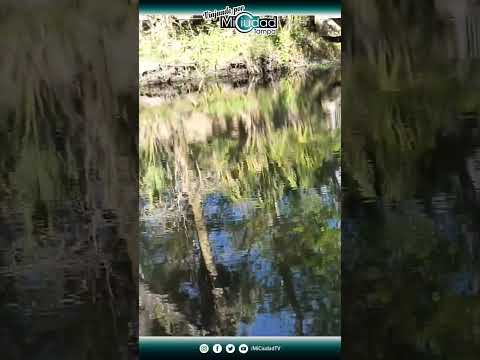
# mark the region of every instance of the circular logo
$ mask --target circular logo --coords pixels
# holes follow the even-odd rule
[[[209,350],[209,346],[206,344],[201,344],[199,348],[199,351],[202,353],[207,353]]]
[[[235,22],[235,26],[237,30],[243,33],[245,33],[250,32],[253,28],[253,22],[254,18],[252,14],[248,12],[240,12],[236,17]]]
[[[248,351],[248,346],[246,344],[242,344],[238,347],[238,351],[243,354],[247,353]]]
[[[219,344],[215,344],[213,347],[213,352],[216,353],[221,353],[222,351],[222,346]]]
[[[232,344],[228,344],[226,347],[226,352],[229,353],[234,353],[235,351],[235,346]]]

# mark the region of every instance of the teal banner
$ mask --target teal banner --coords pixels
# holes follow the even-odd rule
[[[140,337],[140,360],[167,359],[273,359],[295,359],[336,360],[340,359],[341,342],[340,337]]]
[[[302,0],[293,2],[291,1],[278,1],[274,2],[266,1],[210,1],[206,2],[190,1],[172,1],[144,0],[140,2],[140,13],[147,13],[180,14],[182,13],[195,14],[200,14],[207,10],[221,9],[227,6],[233,7],[234,6],[245,5],[249,11],[260,13],[278,14],[287,15],[306,15],[324,13],[328,13],[340,17],[341,9],[341,1],[316,1]]]

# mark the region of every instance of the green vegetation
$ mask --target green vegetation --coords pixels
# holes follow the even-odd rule
[[[480,110],[478,95],[478,58],[456,63],[447,49],[457,47],[449,30],[453,30],[449,19],[440,15],[432,2],[370,0],[344,3],[344,21],[352,25],[345,28],[345,36],[353,41],[342,59],[344,81],[342,103],[344,109],[342,143],[343,222],[349,230],[342,247],[344,266],[341,280],[348,289],[342,295],[345,311],[342,324],[351,345],[345,348],[345,355],[360,358],[450,358],[477,359],[479,351],[477,339],[480,312],[478,244],[474,245],[478,232],[478,170],[470,166],[478,157],[478,114]],[[366,321],[373,330],[367,334],[357,332]],[[392,349],[397,344],[403,349],[397,357]],[[371,317],[372,309],[381,311],[381,317]],[[373,348],[369,339],[376,339]],[[368,31],[375,36],[365,36]]]
[[[307,90],[300,79],[283,79],[273,89],[262,89],[245,93],[234,90],[224,90],[215,86],[193,99],[180,99],[172,103],[154,107],[141,107],[140,144],[141,164],[140,171],[142,192],[154,200],[159,201],[162,193],[172,194],[181,190],[177,186],[179,176],[189,176],[189,182],[202,182],[201,186],[205,189],[225,191],[232,199],[248,198],[256,194],[262,194],[261,199],[272,204],[279,200],[285,188],[309,187],[314,186],[318,175],[316,171],[321,164],[328,163],[340,149],[340,129],[329,129],[322,105],[323,87],[317,83]],[[185,160],[191,164],[191,171],[181,170],[183,141],[189,144],[190,149]],[[312,90],[310,96],[318,101],[307,101],[297,94]],[[184,139],[174,139],[173,133],[184,134]],[[217,128],[217,135],[212,131]]]
[[[140,67],[153,63],[163,65],[193,65],[199,74],[208,74],[228,68],[232,64],[242,64],[253,72],[258,72],[263,63],[268,63],[272,67],[279,67],[294,68],[323,60],[338,61],[340,54],[339,44],[329,43],[322,39],[318,33],[306,26],[311,17],[290,16],[285,18],[277,34],[272,36],[261,36],[253,34],[235,34],[232,30],[220,29],[217,23],[204,23],[193,25],[191,21],[180,21],[172,17],[152,16],[143,19],[146,29],[140,32]]]
[[[336,335],[340,333],[340,202],[339,167],[340,134],[339,123],[332,127],[331,114],[325,108],[332,100],[339,109],[338,70],[334,68],[282,79],[266,88],[237,89],[215,85],[208,86],[199,94],[190,94],[159,106],[142,106],[140,114],[140,167],[141,193],[148,199],[142,219],[146,238],[142,242],[142,266],[146,281],[152,291],[163,296],[157,303],[162,304],[144,311],[150,314],[150,330],[143,334],[189,335],[199,333],[214,335],[236,335],[241,328],[255,323],[258,313],[266,313],[275,316],[291,316],[296,325],[287,324],[289,335],[323,334]],[[179,284],[185,284],[194,289],[188,297]],[[172,307],[179,309],[183,317],[165,310]],[[157,262],[157,255],[162,253],[165,258]],[[277,334],[279,329],[271,329],[271,334]],[[201,257],[195,247],[199,243]],[[145,295],[145,304],[151,295]]]
[[[344,98],[344,113],[349,122],[342,135],[342,140],[349,150],[343,160],[345,172],[359,185],[360,196],[367,198],[381,196],[390,203],[413,196],[418,189],[421,175],[418,170],[419,164],[426,160],[437,146],[438,132],[452,123],[452,112],[473,113],[480,111],[480,104],[474,84],[465,82],[447,57],[445,47],[451,39],[448,35],[448,22],[426,4],[414,9],[409,4],[395,5],[390,0],[380,4],[374,0],[369,0],[359,8],[351,3],[345,4],[351,17],[344,20],[355,24],[359,30],[354,34],[346,34],[354,39],[357,53],[354,57],[346,50],[343,61],[345,80],[343,88]],[[385,38],[380,41],[361,36],[366,14],[378,18],[382,12],[389,14],[389,19],[376,24],[378,31]],[[411,11],[417,23],[416,28],[405,24],[405,31],[397,32],[390,24],[403,23]],[[478,71],[472,62],[463,78],[476,78]],[[429,11],[433,12],[436,22],[421,22]],[[424,61],[431,58],[438,61]],[[375,162],[375,169],[370,165]],[[346,31],[352,31],[350,26]]]
[[[135,148],[135,134],[129,129],[137,117],[135,82],[137,78],[137,53],[125,53],[125,45],[137,29],[138,13],[136,7],[126,2],[107,3],[89,0],[81,1],[31,1],[27,3],[5,0],[0,11],[0,30],[4,36],[0,44],[0,78],[0,141],[2,145],[0,160],[0,245],[2,252],[0,259],[0,293],[9,295],[2,299],[0,332],[9,331],[1,356],[9,359],[29,357],[30,349],[34,348],[38,357],[52,357],[48,353],[62,340],[66,346],[54,355],[63,358],[128,358],[127,346],[121,347],[117,344],[127,344],[136,318],[135,299],[129,294],[120,300],[112,294],[127,294],[133,290],[138,269],[137,256],[138,249],[137,230],[131,220],[137,209],[138,203],[135,192],[119,191],[136,181],[137,155],[124,147]],[[118,157],[119,152],[133,156]],[[91,349],[103,349],[94,354]]]
[[[88,207],[93,206],[93,199],[88,194],[100,185],[94,184],[87,174],[95,169],[97,176],[103,180],[102,189],[110,200],[114,201],[112,195],[120,186],[114,173],[116,169],[116,149],[122,141],[117,138],[125,135],[122,131],[135,109],[125,107],[119,99],[126,94],[132,96],[129,79],[135,79],[134,69],[136,61],[135,56],[122,56],[122,63],[110,56],[121,45],[125,35],[135,27],[136,20],[126,4],[108,10],[100,4],[83,4],[75,9],[70,1],[57,7],[53,6],[36,5],[26,11],[20,11],[13,1],[0,14],[2,33],[8,34],[1,45],[1,53],[13,55],[2,59],[2,94],[0,113],[4,121],[0,125],[0,140],[3,145],[0,167],[2,174],[7,174],[0,183],[0,197],[9,200],[8,206],[19,209],[10,211],[21,216],[24,225],[23,244],[17,244],[31,254],[38,248],[40,241],[37,234],[46,232],[53,237],[52,244],[57,244],[54,216],[54,209],[67,199],[83,202]],[[34,213],[49,219],[34,224]],[[123,75],[109,79],[105,68],[114,73]],[[90,29],[104,26],[103,35]],[[84,64],[90,64],[91,74],[84,71]],[[116,118],[111,115],[117,110],[124,115]],[[108,12],[108,16],[102,19],[95,14]],[[83,34],[71,30],[85,27]],[[88,153],[87,149],[96,149],[95,154]],[[95,136],[85,129],[95,129]],[[116,208],[116,204],[109,204],[109,208]],[[103,159],[99,159],[98,153],[103,153]]]

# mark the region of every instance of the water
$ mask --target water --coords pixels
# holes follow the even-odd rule
[[[1,32],[12,34],[0,43],[1,53],[11,53],[10,61],[2,62],[0,112],[1,116],[0,133],[2,147],[0,165],[0,358],[9,360],[24,359],[38,360],[71,359],[132,359],[138,351],[137,344],[138,312],[137,308],[138,236],[138,173],[137,132],[135,127],[138,123],[137,54],[138,13],[136,5],[110,4],[99,20],[92,15],[93,0],[80,3],[63,2],[60,9],[53,1],[28,1],[20,8],[16,2],[3,3],[0,19]],[[51,21],[59,10],[66,22]],[[126,48],[134,49],[119,57],[113,54],[117,51],[125,52]],[[20,60],[28,57],[36,66],[36,70],[27,62]],[[116,28],[111,33],[104,32],[105,28]]]
[[[180,96],[157,105],[141,107],[140,117],[142,214],[140,308],[140,335],[340,335],[340,329],[340,75],[338,69],[318,71],[268,84],[249,84],[239,87],[209,85],[199,93]]]
[[[479,74],[478,58],[465,58],[465,50],[477,41],[478,33],[462,31],[462,22],[478,13],[478,4],[461,1],[457,3],[445,2],[386,1],[349,2],[343,13],[345,39],[342,66],[343,78],[342,111],[342,351],[345,358],[366,359],[477,359],[480,352],[480,250],[479,234],[480,158]],[[438,8],[439,3],[451,9],[451,13]]]
[[[345,346],[349,354],[368,352],[381,358],[402,344],[401,354],[427,354],[440,358],[451,353],[453,343],[456,350],[454,358],[475,358],[478,354],[480,331],[479,315],[480,277],[480,262],[478,202],[480,191],[479,180],[480,128],[479,116],[474,104],[461,104],[472,91],[471,84],[453,76],[450,83],[451,88],[443,93],[436,92],[438,81],[444,81],[442,73],[435,73],[436,84],[425,82],[416,89],[403,89],[393,95],[379,93],[377,99],[369,99],[368,112],[362,120],[358,118],[359,109],[344,117],[344,130],[349,123],[349,130],[342,134],[344,162],[342,178],[344,188],[342,208],[342,289],[344,337],[350,339]],[[380,134],[376,134],[374,128],[381,123],[376,120],[388,123]],[[366,334],[358,331],[367,321],[371,330]],[[353,99],[343,100],[350,104]]]

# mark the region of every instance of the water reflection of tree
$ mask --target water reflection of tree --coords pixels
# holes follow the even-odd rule
[[[369,1],[345,4],[345,27],[343,35],[348,41],[344,47],[344,125],[342,129],[343,153],[342,163],[344,192],[342,244],[343,278],[342,299],[345,305],[342,319],[345,340],[341,342],[346,357],[367,358],[421,356],[433,358],[461,358],[472,359],[478,356],[479,271],[478,252],[478,170],[471,166],[477,157],[478,89],[473,80],[478,76],[472,64],[462,64],[469,76],[460,79],[445,47],[449,46],[448,21],[434,10],[434,2],[419,2]],[[367,323],[370,330],[364,332]]]
[[[0,158],[0,294],[0,344],[3,358],[126,359],[135,352],[136,286],[137,264],[137,193],[136,189],[138,160],[135,128],[138,114],[137,95],[135,88],[137,54],[123,54],[120,58],[112,55],[127,44],[131,34],[136,31],[138,16],[135,6],[126,3],[107,4],[87,0],[81,3],[44,1],[27,4],[14,1],[3,1],[0,16],[0,30],[7,35],[0,45],[2,58],[0,115],[0,136],[2,147]],[[108,13],[99,18],[91,15],[95,12],[104,12],[108,7]],[[79,26],[86,30],[79,35]]]
[[[245,221],[227,226],[234,239],[234,246],[239,250],[249,251],[270,236],[279,257],[272,259],[287,289],[284,294],[277,294],[280,308],[286,305],[294,309],[298,321],[297,334],[303,334],[304,328],[301,321],[304,312],[318,311],[308,302],[317,304],[305,294],[299,294],[294,285],[293,272],[301,272],[305,254],[322,254],[322,259],[333,255],[332,261],[324,260],[312,265],[312,274],[302,273],[302,286],[316,285],[314,272],[330,265],[329,297],[336,298],[334,306],[339,307],[339,230],[329,228],[324,222],[329,219],[339,219],[339,206],[324,206],[319,185],[326,186],[332,205],[338,204],[339,198],[338,169],[339,129],[329,129],[322,106],[322,99],[334,98],[339,79],[331,72],[324,72],[316,80],[298,81],[286,80],[274,86],[273,90],[259,90],[255,93],[223,92],[219,89],[207,90],[205,97],[178,104],[183,110],[184,117],[173,122],[168,120],[171,108],[165,107],[154,112],[146,111],[143,119],[145,132],[143,159],[141,171],[143,175],[143,188],[159,208],[170,208],[175,204],[183,210],[177,213],[183,218],[185,227],[179,232],[196,238],[202,261],[197,279],[200,297],[182,303],[177,297],[178,310],[192,309],[190,317],[210,333],[235,334],[239,321],[249,323],[255,313],[255,304],[270,290],[251,283],[259,281],[241,269],[227,269],[213,261],[208,231],[208,222],[203,213],[203,203],[210,192],[223,192],[226,203],[241,203],[251,198],[258,198],[261,205],[257,212],[250,214]],[[282,234],[276,236],[269,233],[279,211],[279,202],[287,196],[296,211],[307,211],[309,197],[298,195],[301,188],[314,188],[310,198],[317,200],[318,210],[310,209],[311,221],[292,235],[299,246],[283,243]],[[309,329],[309,333],[338,333],[338,325],[329,328]],[[178,283],[169,289],[160,285],[159,292],[178,291]],[[191,119],[201,119],[202,129],[195,129]],[[168,278],[177,282],[184,277],[169,272]],[[194,309],[200,309],[203,319],[195,319]],[[277,224],[286,231],[292,224]],[[321,315],[331,318],[331,310]],[[164,249],[170,257],[176,252]],[[185,258],[185,252],[180,251],[179,258]],[[296,261],[298,270],[291,266]],[[207,318],[215,321],[205,322]]]

